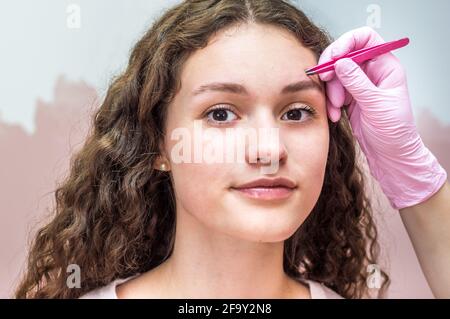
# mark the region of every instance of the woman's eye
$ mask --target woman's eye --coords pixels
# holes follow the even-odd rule
[[[237,117],[235,113],[231,110],[227,108],[217,108],[210,111],[206,114],[208,122],[216,123],[221,124],[227,123],[236,119],[237,119]]]
[[[229,108],[225,107],[218,107],[211,110],[206,113],[205,118],[206,116],[209,123],[220,125],[228,124],[232,122],[239,117]],[[283,115],[281,119],[289,121],[302,121],[306,117],[315,116],[316,113],[314,109],[313,109],[308,106],[302,107],[294,107],[289,110],[285,113]]]
[[[282,120],[295,121],[299,121],[308,116],[313,116],[315,115],[315,111],[309,107],[298,108],[297,106],[297,108],[293,108],[284,113],[282,117]]]

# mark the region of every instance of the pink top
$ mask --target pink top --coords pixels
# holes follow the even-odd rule
[[[138,275],[136,275],[123,279],[117,279],[105,286],[97,288],[81,296],[80,299],[118,299],[116,292],[116,286],[122,283],[131,279]],[[335,292],[324,285],[320,283],[314,281],[308,280],[303,280],[309,286],[310,290],[311,299],[343,299],[343,297],[339,295]]]

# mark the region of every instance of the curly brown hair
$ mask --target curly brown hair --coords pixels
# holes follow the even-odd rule
[[[74,298],[117,279],[148,271],[165,261],[171,254],[174,242],[176,213],[173,187],[168,174],[153,168],[164,133],[167,107],[180,87],[179,71],[191,53],[206,46],[209,39],[220,30],[231,26],[250,22],[278,26],[293,33],[318,58],[332,40],[326,32],[312,23],[306,15],[286,0],[187,0],[175,6],[163,14],[134,46],[126,70],[111,83],[101,107],[92,116],[92,129],[82,148],[71,159],[70,174],[55,190],[56,207],[51,221],[37,232],[29,252],[27,270],[15,293],[16,298]],[[365,178],[356,160],[357,149],[345,111],[340,122],[329,122],[330,144],[323,189],[313,211],[297,231],[285,241],[284,258],[284,271],[292,278],[315,280],[324,284],[346,298],[358,298],[368,296],[366,265],[376,263],[378,256],[377,232],[372,216],[371,205],[365,193]],[[69,289],[66,283],[66,269],[69,264],[78,264],[83,271],[82,289]],[[383,270],[383,286],[377,293],[382,294],[390,280]]]

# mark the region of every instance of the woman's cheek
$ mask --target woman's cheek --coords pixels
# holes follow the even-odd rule
[[[185,144],[185,150],[190,156],[184,157],[183,163],[178,160],[176,164],[174,160],[179,152],[180,148],[175,145],[181,141],[170,141],[168,149],[172,152],[171,157],[171,173],[173,178],[175,191],[184,208],[194,213],[205,211],[211,211],[217,203],[218,197],[223,196],[223,191],[227,188],[230,178],[230,171],[233,167],[233,163],[224,163],[220,157],[221,153],[225,154],[226,151],[216,132],[212,131],[208,133],[203,132],[201,136],[197,134],[189,128],[190,142]]]
[[[328,128],[318,126],[318,127],[300,131],[295,134],[295,138],[291,138],[291,144],[289,148],[289,155],[294,163],[295,162],[300,172],[300,179],[304,181],[308,180],[311,178],[315,181],[323,181],[325,171],[327,162],[329,146],[329,137]]]

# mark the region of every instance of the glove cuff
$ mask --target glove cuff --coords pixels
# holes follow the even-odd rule
[[[446,171],[440,164],[434,155],[425,146],[425,155],[420,162],[412,163],[402,167],[397,166],[395,172],[391,171],[386,172],[381,178],[377,178],[383,191],[389,200],[392,207],[397,210],[419,204],[427,200],[440,190],[447,180],[448,176]]]

